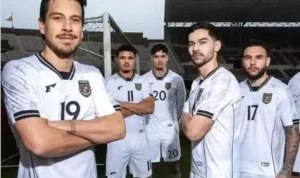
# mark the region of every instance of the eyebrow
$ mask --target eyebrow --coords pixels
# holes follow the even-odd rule
[[[58,12],[53,12],[52,13],[51,12],[49,16],[51,16],[49,17],[56,15],[66,16],[62,13]],[[77,17],[78,18],[82,18],[82,16],[80,15],[72,15],[71,18]]]
[[[201,38],[195,41],[201,41],[208,40],[208,38],[204,37],[205,38]],[[189,41],[189,43],[196,43],[193,41]]]

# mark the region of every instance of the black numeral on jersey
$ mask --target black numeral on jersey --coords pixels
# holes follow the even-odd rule
[[[68,115],[73,116],[72,120],[76,120],[78,118],[80,111],[80,106],[78,102],[74,101],[71,101],[66,104],[65,102],[61,103],[61,119],[64,120],[65,120],[65,111]],[[75,108],[74,112],[73,110],[72,112],[71,110],[71,107],[73,107],[72,109]]]
[[[172,150],[168,150],[168,156],[170,159],[175,158],[178,156],[178,150],[176,149]]]
[[[247,106],[248,108],[248,120],[254,120],[256,113],[257,113],[258,105],[251,105]]]
[[[161,92],[157,91],[153,91],[154,96],[155,100],[159,100],[164,101],[166,98],[166,92],[164,91],[159,91]]]
[[[128,101],[131,102],[129,101],[134,101],[133,95],[133,91],[131,90],[132,91],[128,91]]]

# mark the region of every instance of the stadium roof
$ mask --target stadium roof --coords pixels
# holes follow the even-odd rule
[[[191,22],[204,21],[202,20],[213,22],[300,22],[300,15],[299,11],[300,7],[300,0],[166,0],[165,7],[165,22]]]

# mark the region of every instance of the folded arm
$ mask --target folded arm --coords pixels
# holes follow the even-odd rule
[[[183,132],[190,141],[198,141],[202,139],[209,131],[213,125],[214,121],[211,119],[202,115],[195,115],[191,117],[189,113],[183,112],[180,121],[180,126]]]
[[[123,117],[121,113],[119,112],[115,112],[115,113],[97,118],[92,120],[79,120],[59,121],[49,122],[49,126],[53,127],[67,131],[75,135],[86,139],[96,144],[102,144],[114,141],[121,139],[125,137],[125,125]]]
[[[154,98],[151,96],[149,96],[142,101],[138,103],[120,102],[120,106],[126,110],[131,111],[128,113],[132,112],[134,114],[141,115],[152,114],[154,111]]]
[[[54,128],[48,126],[48,120],[36,117],[32,117],[17,121],[15,124],[16,129],[20,136],[26,148],[35,154],[39,156],[46,157],[58,157],[68,155],[82,150],[90,146],[93,146],[91,142],[85,139],[71,134],[65,131]]]

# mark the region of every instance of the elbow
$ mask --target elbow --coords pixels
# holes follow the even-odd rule
[[[186,136],[189,140],[194,142],[197,141],[201,140],[201,139],[200,135],[196,132],[192,130],[186,130],[185,133]]]
[[[114,134],[113,134],[114,136],[113,141],[119,140],[125,138],[126,134],[126,130],[124,118],[121,113],[116,117],[118,117],[116,122],[114,126]]]
[[[24,143],[26,148],[31,152],[36,155],[42,157],[46,157],[50,151],[49,149],[49,145],[46,144],[48,143],[42,140],[39,141],[35,141],[27,144],[25,143]]]
[[[154,111],[154,106],[153,106],[151,107],[150,107],[147,109],[146,114],[152,114]]]

